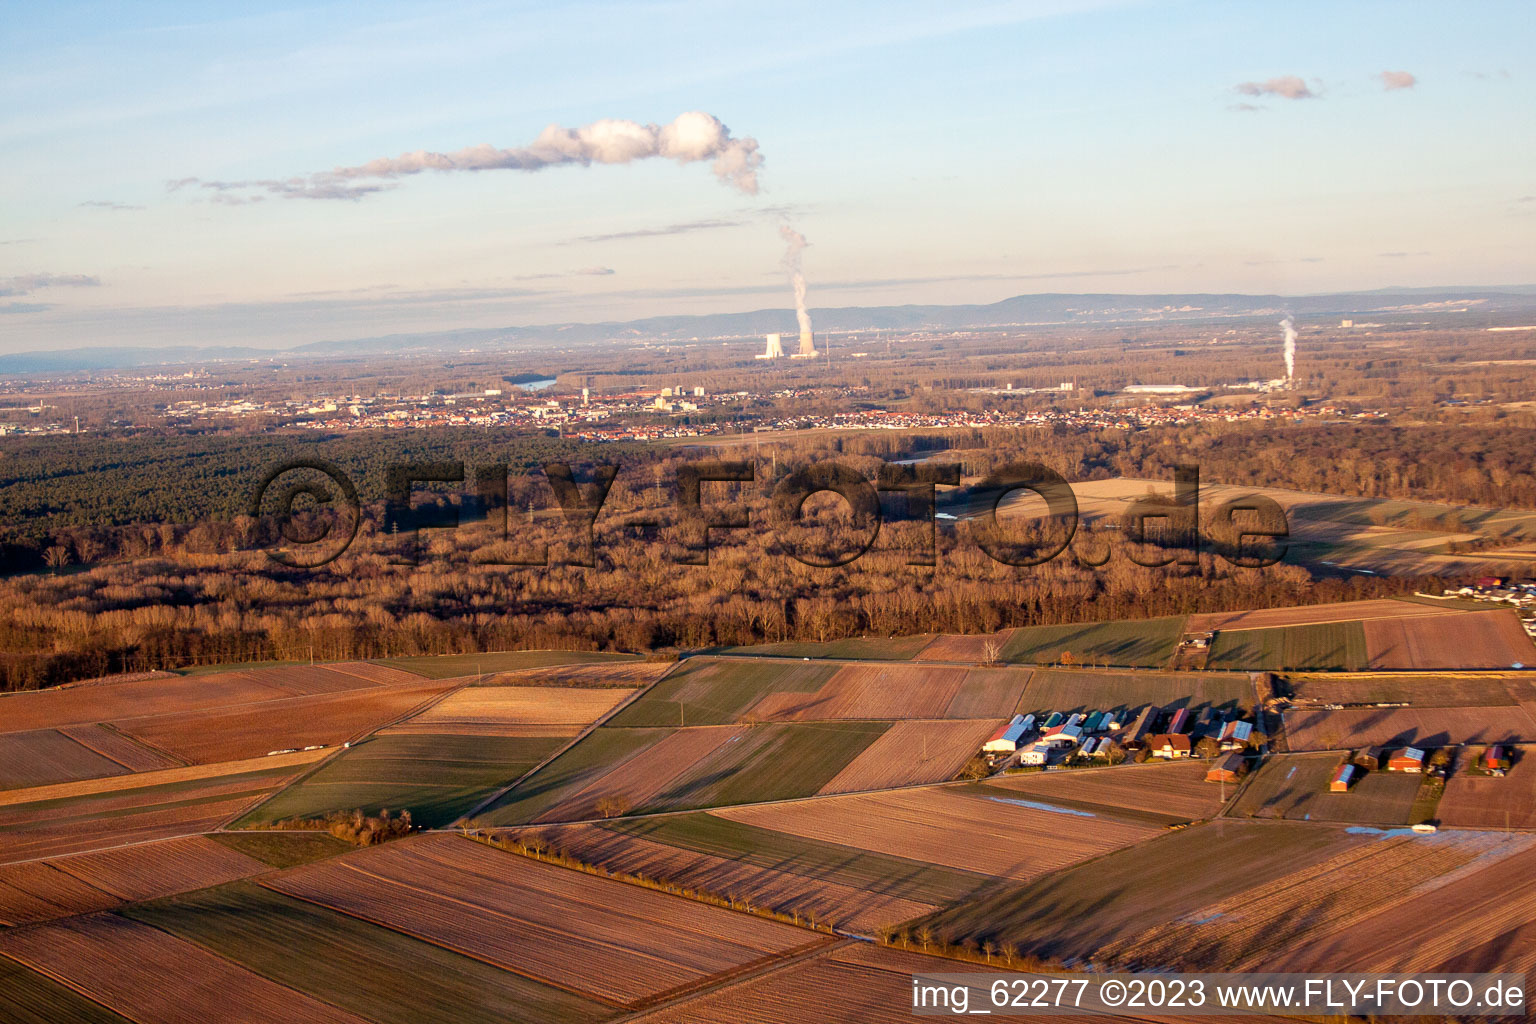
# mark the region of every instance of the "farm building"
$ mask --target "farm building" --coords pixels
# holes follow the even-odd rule
[[[1022,765],[1044,765],[1048,762],[1051,749],[1050,745],[1043,743],[1036,743],[1021,753],[1019,759]]]
[[[1096,732],[1101,730],[1105,714],[1099,711],[1095,711],[1088,715],[1083,724],[1084,731],[1089,733]]]
[[[1191,757],[1192,747],[1189,736],[1182,734],[1161,734],[1148,737],[1146,744],[1154,756],[1169,759],[1177,759]]]
[[[1189,718],[1189,713],[1187,708],[1181,708],[1173,713],[1166,731],[1170,734],[1185,733]]]
[[[1344,763],[1339,765],[1330,778],[1329,789],[1333,792],[1347,792],[1349,788],[1359,773],[1358,767],[1349,763]]]
[[[1384,750],[1379,747],[1369,747],[1362,750],[1354,756],[1353,763],[1365,770],[1373,771],[1381,768],[1384,757]]]
[[[1482,756],[1481,763],[1483,769],[1492,775],[1503,776],[1509,769],[1511,762],[1510,758],[1504,747],[1500,745],[1492,745],[1487,748]]]
[[[1249,742],[1253,733],[1253,724],[1245,721],[1235,721],[1224,724],[1220,734],[1220,739],[1223,749],[1228,750],[1240,749]]]
[[[1205,781],[1214,783],[1227,782],[1237,782],[1243,773],[1246,763],[1241,753],[1234,752],[1216,761],[1206,773]]]
[[[1154,707],[1148,706],[1140,712],[1126,731],[1125,742],[1130,743],[1139,743],[1150,733],[1157,711]]]
[[[1060,712],[1051,712],[1042,724],[1042,728],[1047,730],[1052,729],[1061,724],[1065,718]]]
[[[1009,723],[999,728],[985,743],[982,748],[984,752],[993,753],[1011,753],[1017,749],[1019,739],[1026,733],[1027,727],[1023,716],[1016,715]]]
[[[1081,726],[1074,724],[1067,724],[1046,732],[1041,739],[1048,743],[1065,743],[1075,745],[1081,743],[1083,739],[1083,730]]]
[[[1413,772],[1422,772],[1425,761],[1425,751],[1412,747],[1405,747],[1393,754],[1388,763],[1388,769],[1392,771]]]
[[[1073,713],[1067,720],[1067,725],[1074,726],[1082,725],[1086,716],[1081,713]]]
[[[1022,719],[1022,724],[1025,732],[1028,733],[1034,729],[1036,719],[1034,714],[1025,714]]]

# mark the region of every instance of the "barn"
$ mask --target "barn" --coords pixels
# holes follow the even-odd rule
[[[1244,770],[1246,763],[1242,754],[1238,752],[1232,752],[1215,762],[1206,773],[1205,781],[1216,783],[1229,782],[1234,783],[1239,781]]]
[[[1369,747],[1363,749],[1354,756],[1353,763],[1364,770],[1373,771],[1381,768],[1384,757],[1384,751],[1379,747]]]
[[[1187,708],[1181,708],[1173,713],[1166,731],[1170,734],[1181,733],[1186,732],[1186,728],[1189,720],[1189,713]]]
[[[1140,712],[1126,731],[1125,742],[1130,743],[1137,743],[1145,739],[1150,732],[1157,712],[1156,708],[1149,705]]]
[[[1020,739],[1028,730],[1032,720],[1027,722],[1024,716],[1016,715],[1009,723],[999,728],[983,745],[983,751],[989,753],[1011,753],[1016,750]]]
[[[1358,767],[1347,762],[1339,765],[1330,779],[1329,788],[1331,792],[1347,792],[1359,773]]]
[[[1502,776],[1510,769],[1511,761],[1509,755],[1502,745],[1491,745],[1485,750],[1481,759],[1481,764],[1484,770],[1492,775]]]
[[[1417,773],[1423,771],[1425,760],[1425,752],[1419,748],[1411,747],[1405,747],[1393,754],[1388,763],[1388,770]]]

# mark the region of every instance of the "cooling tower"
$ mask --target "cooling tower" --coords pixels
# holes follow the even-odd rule
[[[814,357],[818,354],[815,347],[813,333],[810,331],[801,331],[799,338],[799,350],[798,355],[802,357]]]
[[[766,335],[766,347],[765,352],[757,356],[758,359],[774,359],[783,357],[784,353],[782,347],[780,334],[775,333]]]

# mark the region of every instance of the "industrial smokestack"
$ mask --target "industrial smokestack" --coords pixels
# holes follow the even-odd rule
[[[1286,368],[1286,378],[1289,382],[1294,379],[1295,345],[1297,333],[1294,327],[1292,318],[1288,316],[1279,323],[1284,332],[1284,357]]]
[[[790,278],[793,287],[800,334],[800,347],[798,355],[805,357],[816,356],[811,320],[806,307],[806,284],[802,269],[801,255],[807,243],[804,236],[785,223],[780,225],[780,233],[788,245],[781,264]]]

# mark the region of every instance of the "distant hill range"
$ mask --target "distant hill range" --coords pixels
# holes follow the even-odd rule
[[[990,304],[845,307],[812,309],[811,314],[818,331],[893,331],[1016,328],[1070,324],[1102,326],[1236,319],[1252,317],[1391,316],[1395,319],[1467,308],[1476,318],[1536,311],[1536,285],[1493,287],[1388,288],[1373,291],[1299,296],[1224,294],[1083,294],[1049,293],[1021,295]],[[794,332],[794,311],[784,308],[736,313],[657,317],[621,322],[548,324],[391,335],[313,343],[285,350],[246,348],[99,348],[0,355],[0,376],[268,359],[343,357],[370,354],[446,354],[467,349],[491,352],[513,346],[588,344],[605,341],[718,339],[760,336],[772,332]]]

